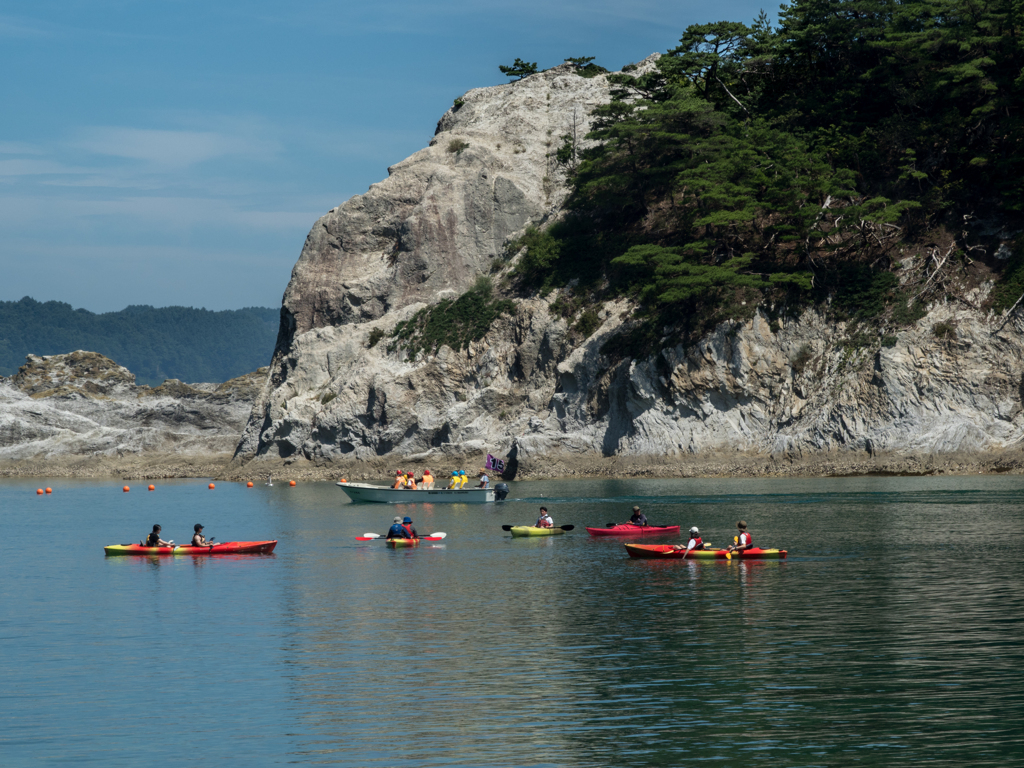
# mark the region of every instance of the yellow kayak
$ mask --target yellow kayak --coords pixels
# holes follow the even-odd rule
[[[519,536],[546,536],[562,534],[566,532],[566,529],[561,527],[543,528],[532,526],[510,526],[508,530],[511,532],[514,537]]]

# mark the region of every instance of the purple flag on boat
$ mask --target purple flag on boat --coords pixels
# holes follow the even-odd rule
[[[489,452],[485,464],[486,469],[499,473],[503,473],[505,470],[505,462],[492,456]]]

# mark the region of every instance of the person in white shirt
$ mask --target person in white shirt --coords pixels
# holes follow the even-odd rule
[[[547,508],[542,506],[540,509],[541,514],[534,527],[543,528],[550,528],[554,527],[553,520],[549,514]]]
[[[481,470],[479,477],[479,483],[478,488],[489,488],[489,479],[485,471]]]
[[[686,547],[686,551],[683,557],[685,558],[691,551],[704,549],[704,545],[701,537],[700,536],[698,528],[695,526],[689,530],[690,538]],[[672,547],[676,550],[683,549],[682,545],[675,545]]]

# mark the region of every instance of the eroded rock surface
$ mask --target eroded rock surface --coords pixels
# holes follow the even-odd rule
[[[549,307],[557,292],[542,299],[517,299],[515,313],[500,319],[482,340],[461,351],[445,347],[412,360],[389,336],[397,324],[442,297],[459,295],[501,255],[506,237],[558,213],[566,187],[550,156],[574,120],[582,136],[590,109],[609,97],[606,78],[582,79],[563,67],[507,85],[470,91],[441,120],[430,146],[389,169],[389,178],[330,212],[313,226],[285,294],[281,332],[273,364],[236,452],[236,468],[252,460],[312,463],[344,470],[418,461],[435,466],[475,466],[487,451],[512,457],[525,477],[614,464],[623,472],[643,474],[657,464],[663,474],[696,466],[711,474],[811,471],[924,471],[934,457],[983,456],[991,469],[1024,438],[1022,395],[1024,328],[1018,318],[1006,323],[965,305],[933,306],[925,318],[892,339],[852,342],[845,326],[830,324],[813,312],[773,323],[763,316],[724,324],[697,345],[686,347],[667,338],[658,354],[634,361],[604,354],[601,348],[622,326],[632,309],[623,302],[600,307],[601,326],[587,339],[579,338]],[[955,340],[940,340],[932,330],[939,321],[957,328]],[[979,306],[987,286],[972,301]]]
[[[64,459],[92,458],[96,460],[157,455],[185,457],[198,456],[221,462],[230,455],[266,377],[267,368],[222,384],[186,384],[173,379],[156,388],[135,385],[135,376],[112,360],[93,352],[79,351],[62,355],[30,356],[15,376],[0,380],[0,462],[32,461],[42,471],[49,460],[56,466]]]

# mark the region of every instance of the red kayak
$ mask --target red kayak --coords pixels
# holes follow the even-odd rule
[[[712,548],[701,550],[691,550],[687,556],[685,548],[677,549],[672,545],[662,544],[624,544],[630,557],[637,558],[664,559],[681,559],[685,558],[693,560],[726,559],[726,550],[722,549]],[[753,548],[731,553],[732,559],[785,559],[788,554],[786,550]]]
[[[278,540],[269,541],[244,541],[219,543],[204,547],[184,546],[162,547],[148,547],[138,544],[112,545],[104,547],[106,555],[193,555],[242,554],[267,554],[273,552]]]
[[[595,536],[632,536],[655,535],[678,535],[680,531],[680,526],[641,526],[627,523],[601,528],[586,527],[588,534]]]

